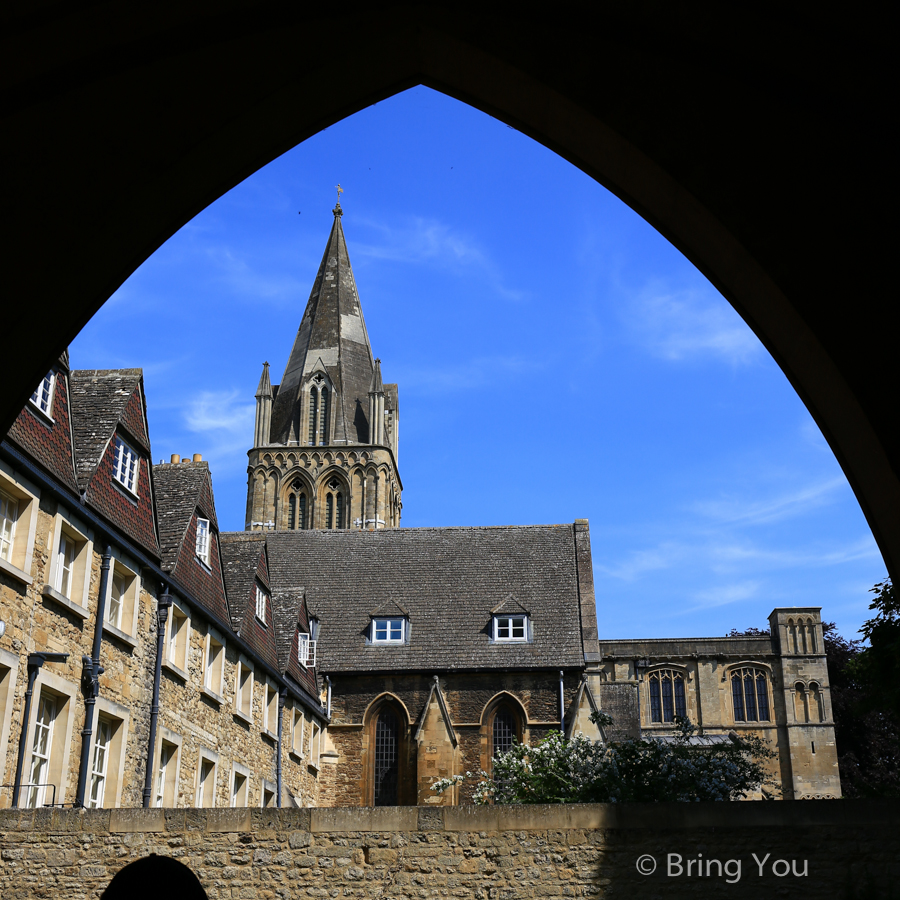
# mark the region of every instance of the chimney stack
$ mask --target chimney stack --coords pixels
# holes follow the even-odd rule
[[[172,454],[171,457],[170,462],[171,464],[175,464],[180,463],[181,459],[180,455],[176,454]]]

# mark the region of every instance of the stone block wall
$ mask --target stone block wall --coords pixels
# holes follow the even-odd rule
[[[592,897],[598,900],[722,896],[736,899],[785,896],[837,900],[888,897],[900,874],[900,804],[841,801],[811,801],[802,803],[672,804],[280,810],[8,810],[0,812],[0,896],[7,900],[37,897],[98,898],[115,874],[133,860],[152,854],[174,857],[197,874],[209,898],[395,898],[450,896],[467,900]]]

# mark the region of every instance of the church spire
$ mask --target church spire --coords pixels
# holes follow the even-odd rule
[[[273,407],[271,437],[272,443],[309,443],[305,393],[310,389],[310,379],[317,378],[317,390],[327,389],[329,398],[329,420],[324,428],[316,426],[316,444],[325,432],[331,444],[367,443],[369,430],[367,394],[374,368],[373,357],[342,227],[342,211],[339,201],[333,210],[334,219],[327,243]]]

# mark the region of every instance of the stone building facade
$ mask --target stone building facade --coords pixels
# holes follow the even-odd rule
[[[556,728],[602,740],[633,734],[671,739],[677,715],[685,715],[713,742],[752,732],[766,738],[778,753],[771,775],[787,799],[841,795],[820,611],[814,608],[775,609],[767,635],[605,642],[598,633],[588,524],[400,529],[398,386],[382,382],[380,362],[371,352],[338,207],[319,270],[281,384],[272,386],[266,363],[258,389],[244,532],[220,532],[209,466],[198,457],[153,465],[141,370],[70,371],[67,355],[48,373],[0,446],[0,723],[0,806],[169,807],[274,806],[449,806],[471,802],[471,784],[437,795],[430,788],[435,779],[491,767],[493,757],[516,741],[532,744]],[[604,735],[589,719],[596,708],[611,714],[615,723]]]
[[[202,460],[152,465],[141,370],[70,371],[65,355],[40,385],[0,447],[0,619],[5,626],[0,643],[0,806],[77,805],[87,807],[276,805],[304,805],[316,803],[320,738],[326,719],[313,666],[293,665],[278,648],[294,636],[276,633],[269,598],[260,606],[254,584],[267,591],[264,568],[249,584],[219,534],[210,472]]]

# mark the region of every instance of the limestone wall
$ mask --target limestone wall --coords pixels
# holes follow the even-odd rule
[[[686,804],[278,810],[5,810],[0,813],[0,896],[7,900],[37,897],[97,898],[118,870],[139,857],[154,854],[175,857],[196,873],[210,898],[416,898],[430,896],[506,900],[589,896],[594,898],[717,896],[744,898],[804,896],[821,900],[889,896],[889,887],[900,875],[900,805],[845,801],[810,801],[790,803]]]

